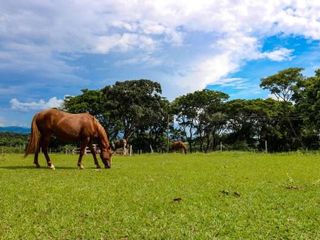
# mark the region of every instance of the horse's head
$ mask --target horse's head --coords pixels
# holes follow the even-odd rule
[[[112,153],[110,145],[108,148],[105,148],[101,149],[100,156],[106,168],[111,168],[112,162]]]
[[[112,156],[112,150],[109,142],[108,137],[105,130],[101,124],[99,123],[97,119],[94,118],[93,117],[97,132],[97,136],[100,142],[100,156],[106,168],[111,168],[112,162],[111,158]]]

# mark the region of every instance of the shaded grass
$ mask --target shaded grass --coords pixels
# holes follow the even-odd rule
[[[77,155],[51,155],[56,167],[56,172],[45,168],[35,169],[32,165],[32,155],[26,159],[14,154],[0,155],[0,239],[216,239],[320,239],[319,225],[320,217],[320,178],[319,173],[320,155],[292,153],[288,154],[261,154],[234,152],[220,153],[179,155],[181,154],[144,155],[129,157],[114,157],[112,169],[97,171],[94,167],[92,157],[88,156],[84,159],[86,169],[82,171],[76,168]],[[45,164],[41,155],[40,163]]]

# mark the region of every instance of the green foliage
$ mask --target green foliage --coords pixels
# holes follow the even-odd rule
[[[159,83],[144,79],[118,82],[101,90],[83,90],[81,95],[67,98],[65,102],[65,109],[71,112],[82,112],[87,111],[96,116],[108,131],[111,139],[125,138],[134,144],[134,149],[147,151],[152,147],[156,151],[162,152],[167,147],[168,139],[188,141],[189,151],[201,151],[206,152],[216,150],[222,141],[232,149],[253,149],[264,150],[265,141],[268,141],[268,151],[290,151],[300,149],[318,149],[320,145],[319,139],[320,133],[320,70],[315,70],[315,76],[307,77],[302,75],[302,68],[288,68],[261,80],[261,87],[268,90],[278,100],[268,99],[255,99],[251,100],[235,99],[228,101],[229,96],[222,92],[207,90],[197,91],[178,97],[171,103],[161,96],[161,87]]]
[[[102,92],[98,90],[93,90],[83,89],[81,95],[77,96],[67,96],[64,101],[64,108],[68,110],[69,112],[73,113],[77,113],[88,112],[91,114],[95,115],[99,115],[102,110],[101,108],[102,102],[103,104],[102,97]]]
[[[103,98],[103,94],[101,90],[93,90],[83,89],[81,94],[77,96],[67,96],[64,101],[63,108],[65,110],[71,113],[80,113],[87,112],[93,115],[103,124],[105,124],[104,111],[103,105],[104,101]]]
[[[303,80],[303,75],[301,74],[302,68],[290,68],[283,70],[278,72],[278,73],[263,79],[262,78],[260,86],[261,88],[270,90],[271,94],[274,94],[277,98],[282,100],[283,101],[290,101],[292,97],[294,90],[295,86],[301,81]]]
[[[104,95],[104,103],[105,115],[113,129],[109,131],[118,137],[119,133],[128,140],[135,134],[151,130],[151,128],[164,127],[158,125],[161,123],[166,122],[167,116],[167,109],[168,102],[161,97],[161,87],[159,83],[148,80],[140,79],[142,80],[134,80],[121,82],[117,82],[113,85],[107,86],[102,90]]]
[[[298,129],[299,126],[297,122],[291,118],[289,109],[290,109],[294,106],[290,103],[281,101],[277,101],[269,98],[265,100],[261,99],[247,100],[241,100],[239,99],[230,101],[226,105],[226,109],[228,121],[227,128],[230,133],[226,137],[225,142],[228,144],[234,144],[238,142],[246,142],[250,148],[264,150],[264,142],[268,140],[269,151],[288,151],[297,149],[299,145],[294,141],[296,140],[288,123],[288,116]],[[286,113],[282,110],[286,108]]]
[[[69,112],[75,113],[84,112],[88,112],[98,118],[98,119],[108,131],[110,139],[114,140],[118,138],[124,138],[130,141],[135,141],[135,139],[140,139],[145,136],[144,140],[148,139],[153,146],[157,149],[162,149],[163,136],[167,130],[168,122],[171,118],[168,114],[169,110],[169,102],[161,96],[162,91],[159,83],[148,80],[143,79],[136,80],[117,82],[113,85],[107,86],[100,90],[82,90],[82,94],[78,96],[67,97],[64,103],[64,109]]]
[[[235,152],[210,154],[190,154],[136,155],[132,157],[115,157],[111,169],[97,171],[94,167],[92,157],[86,156],[84,160],[86,169],[82,171],[76,168],[77,156],[73,155],[56,154],[52,156],[56,168],[55,172],[45,168],[35,169],[32,165],[32,157],[23,160],[21,155],[0,155],[0,239],[7,239],[316,239],[320,239],[319,226],[320,217],[319,198],[319,176],[320,154],[259,154]],[[42,155],[39,162],[45,165],[45,160]]]
[[[15,147],[20,147],[25,145],[27,141],[28,137],[29,136],[25,134],[11,133],[7,132],[9,133],[3,132],[5,133],[0,133],[0,146]]]
[[[180,128],[180,132],[182,132],[187,139],[189,143],[189,149],[192,153],[192,145],[195,134],[200,136],[200,145],[201,150],[203,149],[204,139],[205,137],[207,141],[207,151],[210,144],[210,137],[214,136],[218,128],[222,126],[225,120],[222,114],[223,104],[229,97],[227,94],[221,92],[208,90],[207,89],[200,91],[196,91],[176,98],[172,104],[172,112],[175,116]]]
[[[317,130],[320,130],[320,69],[319,69],[314,77],[310,77],[299,83],[298,88],[295,95],[295,99],[297,107],[300,113],[301,112],[304,119],[309,125],[310,127],[310,124],[314,126]]]

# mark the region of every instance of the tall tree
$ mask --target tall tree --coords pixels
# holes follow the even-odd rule
[[[301,72],[304,69],[300,68],[288,68],[268,77],[262,79],[260,85],[263,89],[268,89],[271,93],[271,94],[275,95],[277,99],[287,102],[291,101],[294,91],[295,86],[304,78]]]
[[[103,106],[103,94],[101,90],[93,90],[83,89],[81,94],[77,96],[67,96],[64,101],[63,106],[62,108],[67,111],[71,113],[82,113],[87,112],[95,116],[105,128],[107,127],[109,123],[105,117],[105,112]]]
[[[251,148],[257,148],[264,151],[266,140],[268,143],[268,150],[273,151],[285,151],[297,149],[297,144],[294,140],[290,126],[288,124],[287,120],[284,116],[283,107],[284,102],[269,98],[267,99],[256,99],[250,100],[238,99],[230,101],[226,105],[226,110],[228,113],[228,122],[226,130],[227,134],[226,142],[234,147]]]
[[[119,82],[117,82],[113,85],[107,86],[102,90],[104,97],[104,103],[103,105],[106,113],[106,117],[112,122],[115,123],[113,131],[116,135],[121,134],[125,139],[129,140],[136,131],[143,131],[148,130],[159,123],[159,121],[164,121],[165,109],[164,99],[161,96],[162,91],[159,83],[148,80],[142,79],[140,80],[134,80]]]
[[[173,111],[176,117],[176,120],[179,125],[180,131],[183,132],[189,144],[190,151],[192,152],[193,148],[193,144],[195,137],[199,138],[201,151],[203,148],[203,144],[205,135],[208,135],[212,128],[209,131],[210,122],[211,118],[215,111],[215,108],[228,98],[227,94],[220,92],[206,89],[201,91],[197,91],[179,97],[175,99],[172,105]]]
[[[262,78],[260,86],[264,89],[270,90],[271,94],[276,95],[277,99],[283,101],[282,107],[283,115],[287,121],[289,125],[293,135],[294,139],[298,144],[302,144],[302,141],[299,129],[297,129],[292,120],[292,115],[295,115],[294,110],[296,109],[292,106],[292,102],[294,99],[294,94],[297,87],[304,79],[304,77],[301,72],[304,69],[300,68],[288,68],[266,78]]]
[[[320,69],[317,69],[314,76],[309,77],[302,81],[298,84],[294,95],[294,99],[296,103],[296,107],[297,113],[301,120],[303,120],[303,136],[306,146],[312,148],[319,147],[320,125]]]

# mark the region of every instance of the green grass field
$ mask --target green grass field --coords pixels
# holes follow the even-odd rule
[[[233,152],[205,154],[188,154],[138,155],[130,157],[114,156],[111,170],[103,169],[99,171],[94,168],[92,157],[88,155],[84,158],[85,170],[76,169],[77,155],[51,155],[56,167],[55,171],[46,169],[43,155],[40,159],[41,169],[34,169],[31,156],[24,160],[21,155],[12,154],[0,155],[0,239],[320,239],[320,155],[295,153],[285,154],[261,154]]]

